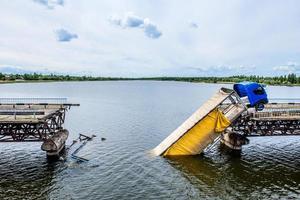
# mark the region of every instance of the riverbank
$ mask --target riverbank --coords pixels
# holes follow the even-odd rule
[[[182,82],[205,83],[230,84],[233,84],[238,82],[247,81],[258,82],[266,85],[283,86],[300,86],[300,78],[292,74],[287,76],[273,77],[246,76],[217,77],[150,77],[134,78],[112,77],[99,77],[83,76],[53,75],[27,74],[22,75],[6,75],[0,80],[0,84],[22,83],[51,82],[68,82],[73,81],[77,82],[84,81],[132,81],[136,80],[147,81],[178,81]]]
[[[75,82],[100,81],[170,81],[181,82],[200,83],[219,84],[234,84],[242,81],[232,82],[225,81],[227,82],[219,81],[214,82],[212,81],[195,81],[183,80],[169,79],[171,80],[153,79],[154,78],[149,79],[141,78],[142,79],[136,78],[132,79],[128,78],[129,79],[117,79],[93,80],[33,80],[15,81],[11,80],[7,81],[0,81],[0,84],[8,84],[27,83],[40,83],[59,82]],[[271,84],[259,81],[259,83],[266,85],[279,86],[286,86],[291,87],[296,86],[300,86],[300,84]]]

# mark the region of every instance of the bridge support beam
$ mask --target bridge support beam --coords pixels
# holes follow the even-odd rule
[[[221,135],[221,141],[220,139],[221,144],[222,144],[232,150],[237,151],[241,151],[243,145],[249,144],[249,140],[243,135],[241,135],[232,131],[229,131],[229,130],[225,132]]]
[[[55,112],[50,115],[45,117],[42,119],[37,121],[25,120],[16,122],[12,121],[8,121],[0,122],[0,142],[32,142],[43,141],[50,137],[54,135],[63,128],[65,117],[66,108],[61,108]]]
[[[67,140],[69,134],[68,130],[64,129],[63,129],[59,131],[54,135],[45,140],[42,145],[41,148],[43,151],[46,151],[48,157],[50,157],[55,156],[55,157],[59,156],[60,152],[65,148],[65,143]]]

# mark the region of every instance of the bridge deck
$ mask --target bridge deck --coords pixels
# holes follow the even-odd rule
[[[271,103],[265,105],[265,108],[261,111],[256,111],[252,113],[250,109],[248,110],[251,114],[241,116],[232,126],[233,130],[245,135],[250,136],[270,136],[296,135],[300,135],[300,103]]]
[[[63,128],[63,122],[64,124],[66,110],[67,110],[72,106],[79,106],[79,104],[72,104],[67,102],[66,98],[0,98],[0,142],[11,142],[34,141],[43,141]]]
[[[73,105],[69,104],[67,105],[61,104],[54,104],[42,105],[38,104],[38,105],[29,104],[19,105],[13,104],[9,105],[7,104],[4,104],[0,105],[0,123],[38,123],[43,122],[47,119],[51,117],[56,113],[67,108]]]
[[[265,106],[265,109],[262,111],[258,111],[252,114],[251,119],[259,121],[263,120],[267,121],[278,120],[300,120],[300,103],[274,103],[270,104],[266,104]]]

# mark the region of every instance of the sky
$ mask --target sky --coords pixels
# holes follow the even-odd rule
[[[184,76],[219,76],[242,75],[255,75],[274,76],[292,73],[300,74],[300,0],[209,0],[205,1],[197,0],[100,0],[0,0],[0,72],[13,73],[22,73],[29,72],[122,77]]]

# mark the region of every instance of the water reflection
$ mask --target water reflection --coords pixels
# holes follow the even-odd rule
[[[47,160],[45,156],[40,156],[41,151],[33,152],[29,152],[25,150],[23,151],[18,148],[14,151],[11,149],[5,149],[1,151],[1,157],[0,164],[1,168],[0,173],[0,199],[43,199],[47,198],[51,191],[55,189],[55,182],[56,184],[55,178],[57,173],[61,170],[63,170],[63,162],[54,162]],[[9,146],[16,146],[14,144]],[[23,144],[20,146],[24,146]]]
[[[194,185],[207,194],[212,197],[218,197],[222,199],[232,198],[233,197],[240,198],[244,197],[259,198],[263,196],[273,198],[280,198],[288,196],[292,198],[299,197],[300,191],[300,174],[298,168],[298,162],[300,158],[300,154],[294,155],[290,154],[290,158],[286,158],[289,162],[284,161],[280,163],[280,158],[283,155],[278,154],[278,159],[273,157],[266,160],[266,156],[271,152],[262,152],[258,155],[256,151],[252,155],[251,152],[247,151],[247,155],[242,153],[240,156],[233,154],[222,148],[218,148],[216,151],[204,156],[183,156],[167,158],[168,162]]]

